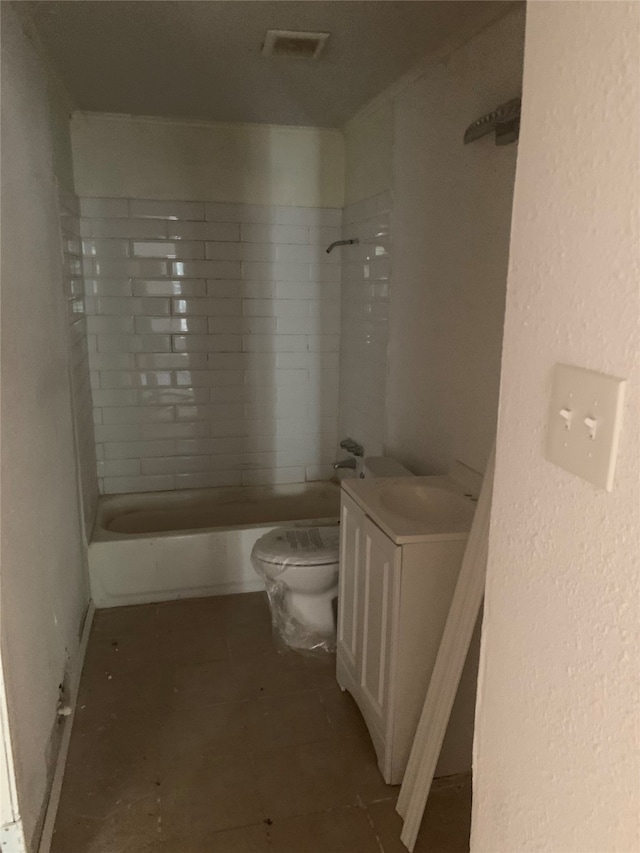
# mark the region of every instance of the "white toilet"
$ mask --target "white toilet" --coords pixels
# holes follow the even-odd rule
[[[288,645],[297,648],[331,647],[336,631],[336,608],[334,603],[338,595],[340,529],[338,525],[322,527],[300,527],[278,528],[258,539],[252,551],[252,562],[259,575],[264,579],[270,601],[274,622]],[[412,476],[409,471],[393,459],[382,457],[370,457],[363,460],[363,477],[391,477]]]
[[[292,618],[301,630],[286,632],[287,641],[292,645],[304,645],[304,634],[333,636],[335,630],[334,601],[338,594],[339,554],[339,527],[334,525],[325,527],[304,527],[278,528],[263,536],[255,543],[252,554],[252,560],[257,572],[264,578],[273,608],[275,602],[273,593],[281,590],[283,597],[281,618],[285,621]],[[300,643],[296,643],[295,633],[300,634]]]

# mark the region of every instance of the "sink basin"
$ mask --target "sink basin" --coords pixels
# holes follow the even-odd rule
[[[389,484],[381,489],[378,497],[381,508],[397,517],[418,522],[428,522],[429,526],[455,529],[461,524],[467,525],[474,515],[474,504],[460,495],[446,489],[406,481]]]

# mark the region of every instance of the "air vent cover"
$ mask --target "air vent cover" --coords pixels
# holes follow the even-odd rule
[[[310,59],[317,59],[323,50],[330,34],[325,32],[311,32],[280,30],[267,30],[262,52],[264,56],[284,57]]]

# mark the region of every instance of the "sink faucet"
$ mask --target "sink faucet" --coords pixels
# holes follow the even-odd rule
[[[333,466],[334,470],[343,469],[356,469],[356,459],[352,457],[345,459],[335,462]]]

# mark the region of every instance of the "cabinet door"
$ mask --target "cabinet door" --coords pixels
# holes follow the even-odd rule
[[[359,588],[362,569],[362,549],[364,518],[364,513],[351,498],[343,492],[341,498],[340,565],[338,609],[338,645],[343,663],[348,667],[357,683],[357,659],[361,642],[361,626],[359,622]]]
[[[364,522],[363,567],[361,584],[362,606],[362,649],[360,653],[360,687],[368,708],[369,715],[376,719],[380,729],[384,731],[389,701],[393,634],[393,614],[397,604],[400,579],[400,564],[401,548],[397,546],[366,517]]]

